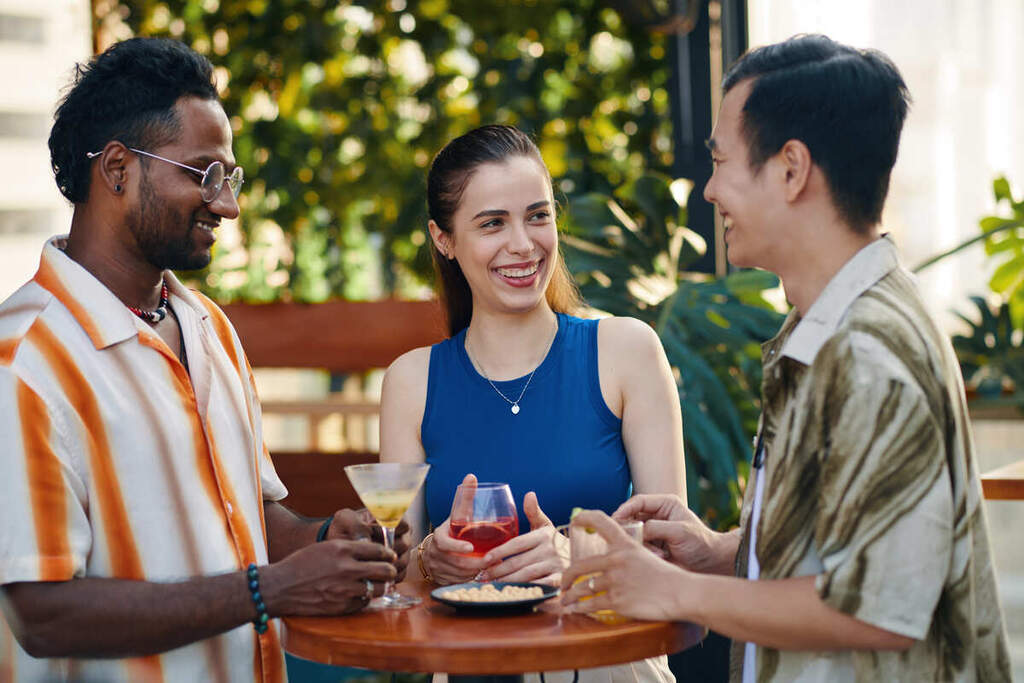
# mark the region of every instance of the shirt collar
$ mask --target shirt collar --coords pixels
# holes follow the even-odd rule
[[[800,319],[784,344],[780,353],[805,365],[811,365],[819,350],[834,333],[842,321],[850,307],[857,298],[899,265],[898,253],[889,235],[884,235],[857,252],[832,278],[804,316]]]
[[[209,311],[201,302],[193,290],[190,289],[180,282],[172,271],[166,270],[163,274],[165,282],[168,288],[169,298],[176,303],[181,303],[187,306],[195,315],[204,320],[209,317]],[[175,313],[180,313],[180,307],[175,309]]]
[[[49,239],[43,249],[39,269],[33,279],[63,304],[86,332],[97,349],[103,349],[136,336],[148,326],[140,320],[101,282],[92,274],[64,253],[67,234]],[[164,271],[163,276],[169,291],[204,319],[208,313],[192,293],[180,283],[171,271]]]

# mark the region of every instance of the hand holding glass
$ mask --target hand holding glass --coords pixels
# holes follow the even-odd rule
[[[345,466],[345,472],[361,500],[383,529],[385,548],[394,549],[395,530],[423,483],[429,468],[428,464],[385,463]],[[368,609],[401,609],[420,603],[420,599],[399,594],[394,589],[392,582],[386,582],[384,595],[370,602]]]
[[[451,536],[457,540],[470,542],[473,546],[473,551],[467,554],[473,557],[482,557],[489,551],[518,535],[518,516],[510,488],[506,483],[474,483],[458,485],[455,493],[449,522]]]
[[[598,533],[583,526],[570,524],[557,527],[559,533],[553,537],[556,541],[556,552],[558,548],[558,536],[569,538],[570,558],[572,563],[591,557],[607,554],[608,550],[608,542]],[[621,624],[630,620],[609,609],[605,609],[587,613],[587,615],[601,622],[611,624]],[[637,520],[619,521],[620,525],[629,537],[641,543],[643,542],[643,522]],[[587,574],[576,578],[573,585],[586,581],[592,578],[595,574]],[[581,601],[589,600],[591,596],[580,598]],[[600,591],[593,595],[602,595]]]

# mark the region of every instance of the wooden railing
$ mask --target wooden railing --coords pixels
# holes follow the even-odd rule
[[[387,300],[376,302],[334,302],[315,304],[276,303],[263,305],[230,304],[223,307],[238,332],[251,364],[256,368],[318,368],[334,372],[354,373],[388,366],[396,357],[413,348],[429,345],[444,338],[443,316],[437,303]],[[317,424],[331,415],[372,416],[380,410],[374,401],[331,398],[323,401],[298,400],[294,401],[270,400],[262,402],[265,414],[304,415],[309,421],[309,448],[300,452],[272,452],[277,471],[291,492],[286,502],[300,513],[322,517],[340,507],[358,506],[358,500],[341,469],[347,464],[376,461],[378,454],[365,450],[326,454],[317,448]],[[1020,499],[1024,490],[1022,462],[981,476],[986,498]],[[973,419],[1022,419],[1019,410],[1015,407],[971,402],[971,414]]]
[[[343,468],[347,465],[377,462],[379,454],[370,452],[325,453],[321,452],[279,452],[272,455],[278,475],[289,489],[289,496],[283,501],[288,507],[301,514],[313,517],[324,517],[339,509],[364,507],[344,473]]]
[[[251,365],[255,368],[318,368],[333,372],[354,373],[387,366],[401,354],[411,349],[432,344],[444,338],[445,330],[438,303],[386,300],[377,302],[331,302],[319,304],[272,303],[263,305],[231,304],[222,306],[238,333]],[[342,469],[345,465],[376,461],[379,454],[365,450],[334,453],[318,451],[316,436],[318,422],[331,415],[370,416],[380,411],[375,401],[354,401],[332,398],[324,401],[263,401],[264,414],[306,415],[309,420],[310,449],[299,452],[272,452],[275,468],[290,492],[285,504],[300,513],[312,516],[324,516],[341,507],[361,507]]]
[[[401,354],[413,348],[432,344],[444,338],[445,331],[439,305],[433,301],[423,302],[384,300],[375,302],[356,302],[338,301],[316,304],[275,303],[262,305],[248,304],[230,304],[222,307],[239,334],[250,362],[255,367],[319,368],[339,372],[355,372],[377,367],[386,367]]]

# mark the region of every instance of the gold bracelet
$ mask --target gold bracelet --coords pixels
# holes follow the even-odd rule
[[[419,569],[424,580],[425,580],[429,583],[434,583],[434,580],[427,569],[423,559],[423,554],[427,543],[432,539],[433,531],[422,540],[417,549],[417,560]]]

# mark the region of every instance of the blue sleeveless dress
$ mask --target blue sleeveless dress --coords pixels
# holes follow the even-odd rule
[[[631,476],[621,433],[621,422],[604,403],[599,384],[597,345],[598,322],[557,313],[558,331],[547,355],[537,369],[519,404],[520,412],[513,415],[511,407],[475,369],[465,350],[465,330],[432,347],[425,409],[421,427],[421,439],[430,469],[424,486],[429,521],[434,528],[449,517],[455,488],[470,471],[481,481],[509,483],[519,514],[520,534],[531,529],[522,509],[524,493],[536,491],[541,509],[558,525],[567,523],[573,507],[603,510],[610,514],[631,495]],[[494,384],[512,401],[519,396],[529,376]]]

